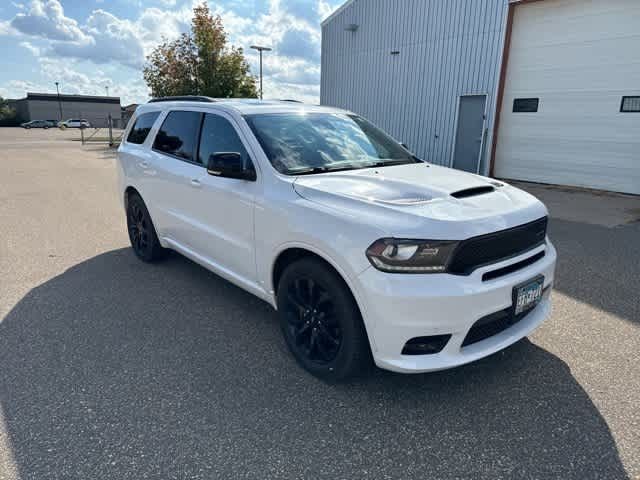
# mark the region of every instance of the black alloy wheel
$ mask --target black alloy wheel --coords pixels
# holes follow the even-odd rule
[[[335,360],[342,342],[342,331],[336,317],[337,313],[332,299],[324,288],[309,277],[300,277],[287,286],[286,297],[284,301],[288,331],[300,352],[309,361],[321,365],[325,365]]]
[[[136,194],[132,194],[129,198],[127,204],[127,226],[130,240],[133,250],[139,258],[146,262],[151,262],[164,256],[166,251],[160,244],[148,211],[141,197]]]
[[[340,275],[328,264],[316,257],[306,257],[292,263],[285,268],[278,282],[277,289],[277,305],[280,324],[286,343],[297,362],[310,373],[327,381],[339,381],[363,373],[372,363],[368,340],[360,312],[349,288]]]

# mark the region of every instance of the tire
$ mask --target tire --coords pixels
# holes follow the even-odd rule
[[[127,226],[130,241],[135,254],[142,260],[149,263],[159,260],[165,257],[168,251],[160,245],[155,229],[148,211],[144,202],[138,194],[132,193],[128,199],[126,212]]]
[[[320,260],[312,258],[304,258],[291,264],[284,270],[277,287],[277,302],[280,325],[287,345],[297,362],[310,373],[326,381],[335,382],[350,378],[366,372],[372,364],[371,353],[364,325],[357,305],[348,287],[339,275],[331,268]]]

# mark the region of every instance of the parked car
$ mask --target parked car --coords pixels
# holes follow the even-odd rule
[[[40,128],[47,129],[51,127],[55,126],[55,122],[53,125],[50,121],[46,120],[33,120],[31,121],[22,123],[20,126],[26,129],[36,128]]]
[[[59,123],[59,126],[63,128],[90,128],[91,126],[90,122],[84,119],[69,119],[67,120]]]
[[[139,106],[118,150],[119,187],[133,251],[144,262],[158,261],[171,248],[271,304],[277,311],[285,341],[296,360],[312,374],[334,381],[356,374],[372,363],[396,372],[426,372],[458,366],[492,354],[528,335],[548,316],[557,253],[547,236],[547,209],[531,195],[504,182],[435,165],[416,158],[408,149],[361,117],[338,109],[281,102],[239,101],[173,101],[169,99]],[[247,339],[247,350],[260,338]]]

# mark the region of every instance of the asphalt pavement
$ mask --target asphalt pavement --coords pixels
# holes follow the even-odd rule
[[[376,370],[367,376],[342,385],[328,385],[301,371],[287,351],[271,307],[177,254],[158,264],[146,265],[137,260],[128,246],[123,212],[117,199],[113,153],[100,145],[83,147],[58,130],[43,132],[0,128],[0,480],[35,479],[312,479],[477,479],[640,479],[640,222],[611,227],[552,217],[549,234],[560,252],[552,316],[531,337],[491,357],[454,370],[422,375],[402,375]]]

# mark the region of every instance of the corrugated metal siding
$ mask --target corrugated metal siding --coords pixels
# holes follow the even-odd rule
[[[348,109],[369,119],[409,146],[416,154],[434,163],[449,166],[452,159],[459,96],[466,94],[488,94],[488,134],[484,152],[490,144],[508,0],[355,0],[322,26],[321,103]],[[358,24],[357,32],[345,31],[348,24]],[[398,56],[390,53],[395,50],[399,51]]]

